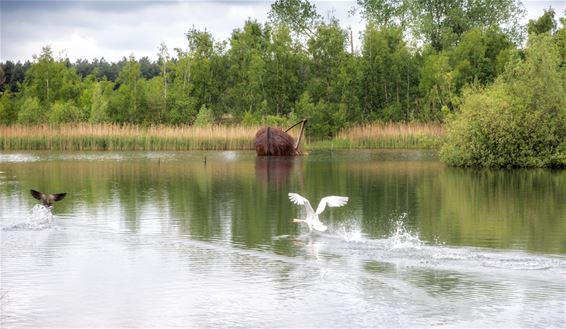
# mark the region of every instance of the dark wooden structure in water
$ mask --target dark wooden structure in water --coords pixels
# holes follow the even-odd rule
[[[258,130],[255,137],[255,142],[256,154],[259,156],[290,156],[301,155],[299,147],[307,120],[302,120],[284,131],[278,128],[272,127],[264,127]],[[301,123],[300,133],[296,141],[293,137],[288,134],[289,129],[290,130]]]

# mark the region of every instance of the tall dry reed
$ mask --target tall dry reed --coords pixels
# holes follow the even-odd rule
[[[254,137],[258,127],[228,126],[216,126],[204,127],[182,126],[177,127],[169,126],[155,126],[145,127],[133,125],[101,124],[74,124],[72,125],[46,125],[28,126],[22,125],[0,126],[0,149],[5,150],[249,150],[254,148]]]
[[[434,148],[438,146],[444,137],[445,133],[442,125],[437,123],[374,123],[372,124],[355,126],[341,131],[334,140],[315,144],[320,147],[347,148],[430,148]]]
[[[227,126],[196,127],[192,126],[154,126],[146,127],[134,125],[100,124],[69,124],[67,125],[44,125],[30,126],[22,125],[0,126],[0,150],[193,150],[253,150],[255,133],[259,127]],[[329,148],[432,148],[437,147],[444,136],[444,130],[441,124],[405,123],[377,123],[368,125],[357,126],[341,131],[335,139],[328,141],[310,142],[306,149]]]

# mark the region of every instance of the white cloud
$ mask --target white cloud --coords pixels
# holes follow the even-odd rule
[[[43,46],[51,45],[55,54],[62,52],[72,60],[79,58],[93,59],[103,57],[109,61],[116,61],[132,53],[138,58],[145,56],[155,59],[160,43],[165,42],[169,48],[186,48],[187,44],[185,34],[193,25],[200,30],[206,29],[213,34],[217,41],[228,40],[233,30],[242,27],[246,19],[251,18],[263,23],[267,21],[267,17],[272,1],[154,1],[59,1],[26,1],[2,0],[0,14],[0,61],[31,59],[33,54],[39,54]],[[324,16],[331,12],[340,19],[342,26],[346,27],[351,26],[356,37],[366,24],[358,16],[349,17],[348,12],[355,4],[355,0],[346,1],[318,1],[314,2],[319,12]],[[539,17],[551,5],[559,15],[566,9],[566,1],[525,1],[528,12],[527,19]]]
[[[43,46],[51,45],[55,54],[64,50],[71,60],[79,58],[104,58],[113,61],[133,53],[137,58],[145,56],[155,58],[159,45],[164,41],[170,49],[187,47],[185,33],[193,26],[202,30],[207,29],[219,41],[228,39],[233,29],[241,27],[249,17],[265,22],[271,4],[267,2],[237,2],[233,3],[184,1],[174,3],[170,2],[155,2],[138,7],[132,7],[127,10],[94,10],[89,6],[57,7],[51,10],[16,10],[10,14],[2,13],[1,49],[0,60],[25,60],[40,52]]]

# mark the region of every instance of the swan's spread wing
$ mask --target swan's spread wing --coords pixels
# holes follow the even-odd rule
[[[314,214],[314,211],[312,207],[307,199],[296,193],[289,193],[288,195],[291,202],[292,202],[298,205],[304,205],[306,209],[307,215],[307,217],[312,217],[310,216]]]
[[[305,202],[308,202],[308,200],[300,195],[296,193],[288,193],[288,194],[290,201],[298,205],[304,205]]]
[[[321,214],[325,209],[327,205],[330,207],[340,207],[344,205],[348,202],[349,197],[337,196],[329,196],[322,198],[317,208],[316,212],[317,214]]]

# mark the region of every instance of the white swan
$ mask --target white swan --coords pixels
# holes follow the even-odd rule
[[[305,222],[308,226],[310,232],[313,229],[323,232],[327,230],[327,226],[323,224],[319,219],[318,215],[322,213],[325,209],[327,205],[330,207],[340,207],[344,205],[348,202],[349,197],[337,196],[329,196],[322,198],[315,212],[307,199],[296,193],[289,193],[288,195],[291,202],[298,205],[304,205],[305,207],[307,216],[306,219],[293,219],[293,222]]]

